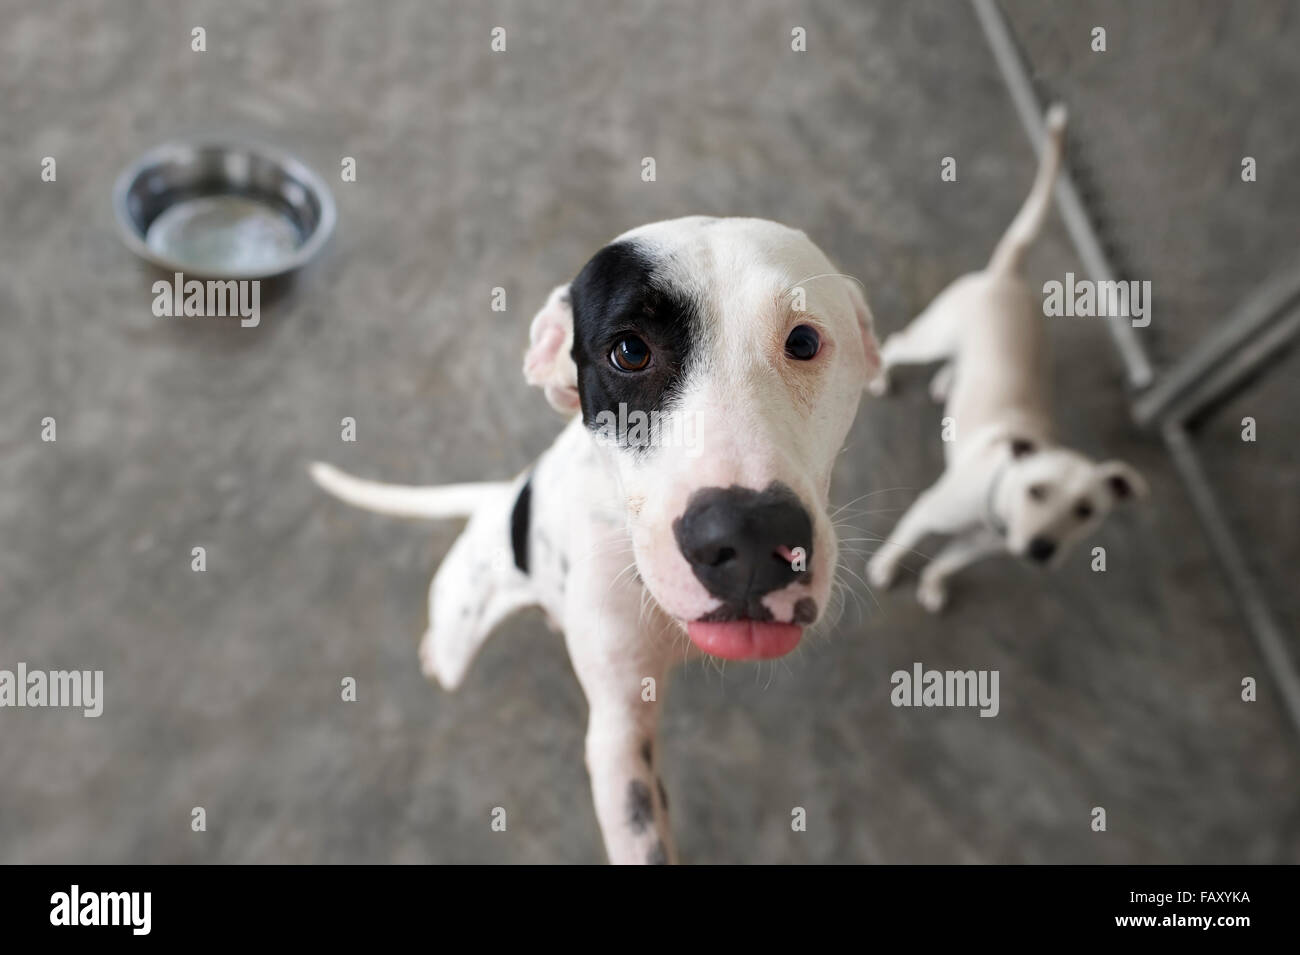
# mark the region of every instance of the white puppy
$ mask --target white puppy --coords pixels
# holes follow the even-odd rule
[[[879,360],[866,301],[803,233],[766,220],[693,217],[644,226],[619,237],[590,260],[572,283],[555,289],[533,322],[524,373],[571,422],[529,472],[508,483],[409,489],[363,481],[317,463],[311,473],[324,488],[355,505],[393,514],[431,518],[469,516],[469,524],[439,568],[429,592],[429,627],[419,650],[425,672],[450,689],[458,685],[477,650],[495,626],[520,607],[539,605],[564,637],[590,707],[586,752],[596,812],[612,862],[675,862],[655,738],[666,673],[691,650],[729,659],[769,659],[791,652],[827,607],[839,547],[827,510],[832,467]]]
[[[927,609],[937,612],[946,604],[948,579],[955,571],[987,555],[1010,552],[1042,564],[1058,564],[1075,542],[1100,524],[1115,502],[1146,494],[1145,483],[1129,465],[1116,461],[1097,463],[1052,441],[1042,307],[1018,274],[1021,258],[1039,231],[1048,209],[1063,150],[1065,110],[1058,105],[1047,114],[1047,138],[1033,188],[984,270],[955,280],[910,325],[884,342],[881,369],[870,390],[879,395],[888,391],[890,371],[897,365],[943,362],[931,382],[931,395],[944,406],[952,438],[945,443],[946,470],[939,480],[918,498],[868,564],[869,582],[883,588],[893,583],[900,561],[928,534],[951,535],[952,539],[921,572],[917,598]]]

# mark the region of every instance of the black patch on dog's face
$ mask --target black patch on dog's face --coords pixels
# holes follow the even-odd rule
[[[570,286],[574,326],[573,359],[577,368],[578,391],[585,425],[598,431],[597,415],[606,410],[618,416],[620,403],[625,405],[627,413],[660,411],[672,400],[688,367],[700,322],[700,304],[684,291],[672,288],[656,271],[655,262],[647,250],[628,240],[604,247],[585,266]],[[651,359],[646,369],[632,372],[617,369],[609,359],[617,343],[629,336],[639,337],[650,347]]]

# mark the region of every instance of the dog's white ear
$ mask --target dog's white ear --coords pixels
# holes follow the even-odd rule
[[[874,319],[862,291],[855,281],[846,279],[845,281],[858,323],[862,341],[862,346],[867,368],[864,386],[872,381],[880,370],[881,362],[878,343],[874,330]]]
[[[530,329],[530,344],[525,356],[523,370],[526,381],[530,384],[542,388],[550,405],[561,413],[571,414],[579,409],[576,366],[571,355],[573,344],[573,317],[568,285],[562,285],[552,290],[543,308],[534,316]]]
[[[1105,485],[1118,500],[1140,499],[1148,495],[1148,487],[1145,481],[1137,471],[1129,465],[1120,461],[1107,461],[1098,465],[1098,474]]]

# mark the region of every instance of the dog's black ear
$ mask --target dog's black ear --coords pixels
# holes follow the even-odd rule
[[[1098,465],[1098,475],[1117,500],[1144,498],[1148,492],[1147,484],[1138,472],[1129,465],[1120,461],[1109,461]]]
[[[874,330],[874,319],[862,291],[854,280],[844,279],[859,327],[866,366],[865,386],[875,379],[881,365],[879,346]]]
[[[572,415],[579,407],[576,366],[572,358],[573,340],[573,318],[569,287],[563,284],[551,292],[546,303],[533,319],[530,329],[530,344],[525,357],[523,371],[527,382],[543,389],[549,403],[559,412]]]
[[[1024,438],[1016,437],[1011,439],[1011,453],[1013,458],[1021,458],[1033,453],[1037,450],[1037,446],[1035,442]]]

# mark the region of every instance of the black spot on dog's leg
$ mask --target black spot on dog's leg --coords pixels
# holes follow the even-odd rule
[[[644,831],[653,822],[653,810],[651,793],[649,788],[642,780],[634,780],[628,785],[627,806],[628,822],[633,831],[639,833]]]
[[[668,800],[665,788],[662,779],[656,779],[657,787],[661,803],[666,813],[668,809]]]
[[[808,624],[813,622],[816,618],[818,610],[816,602],[812,598],[806,597],[800,599],[795,605],[793,611],[793,622],[799,624]]]
[[[651,849],[647,856],[646,862],[650,865],[668,865],[668,860],[666,850],[662,840],[656,842],[655,846]]]
[[[642,757],[647,766],[653,766],[653,744],[651,740],[646,740],[643,744],[641,750]]]

